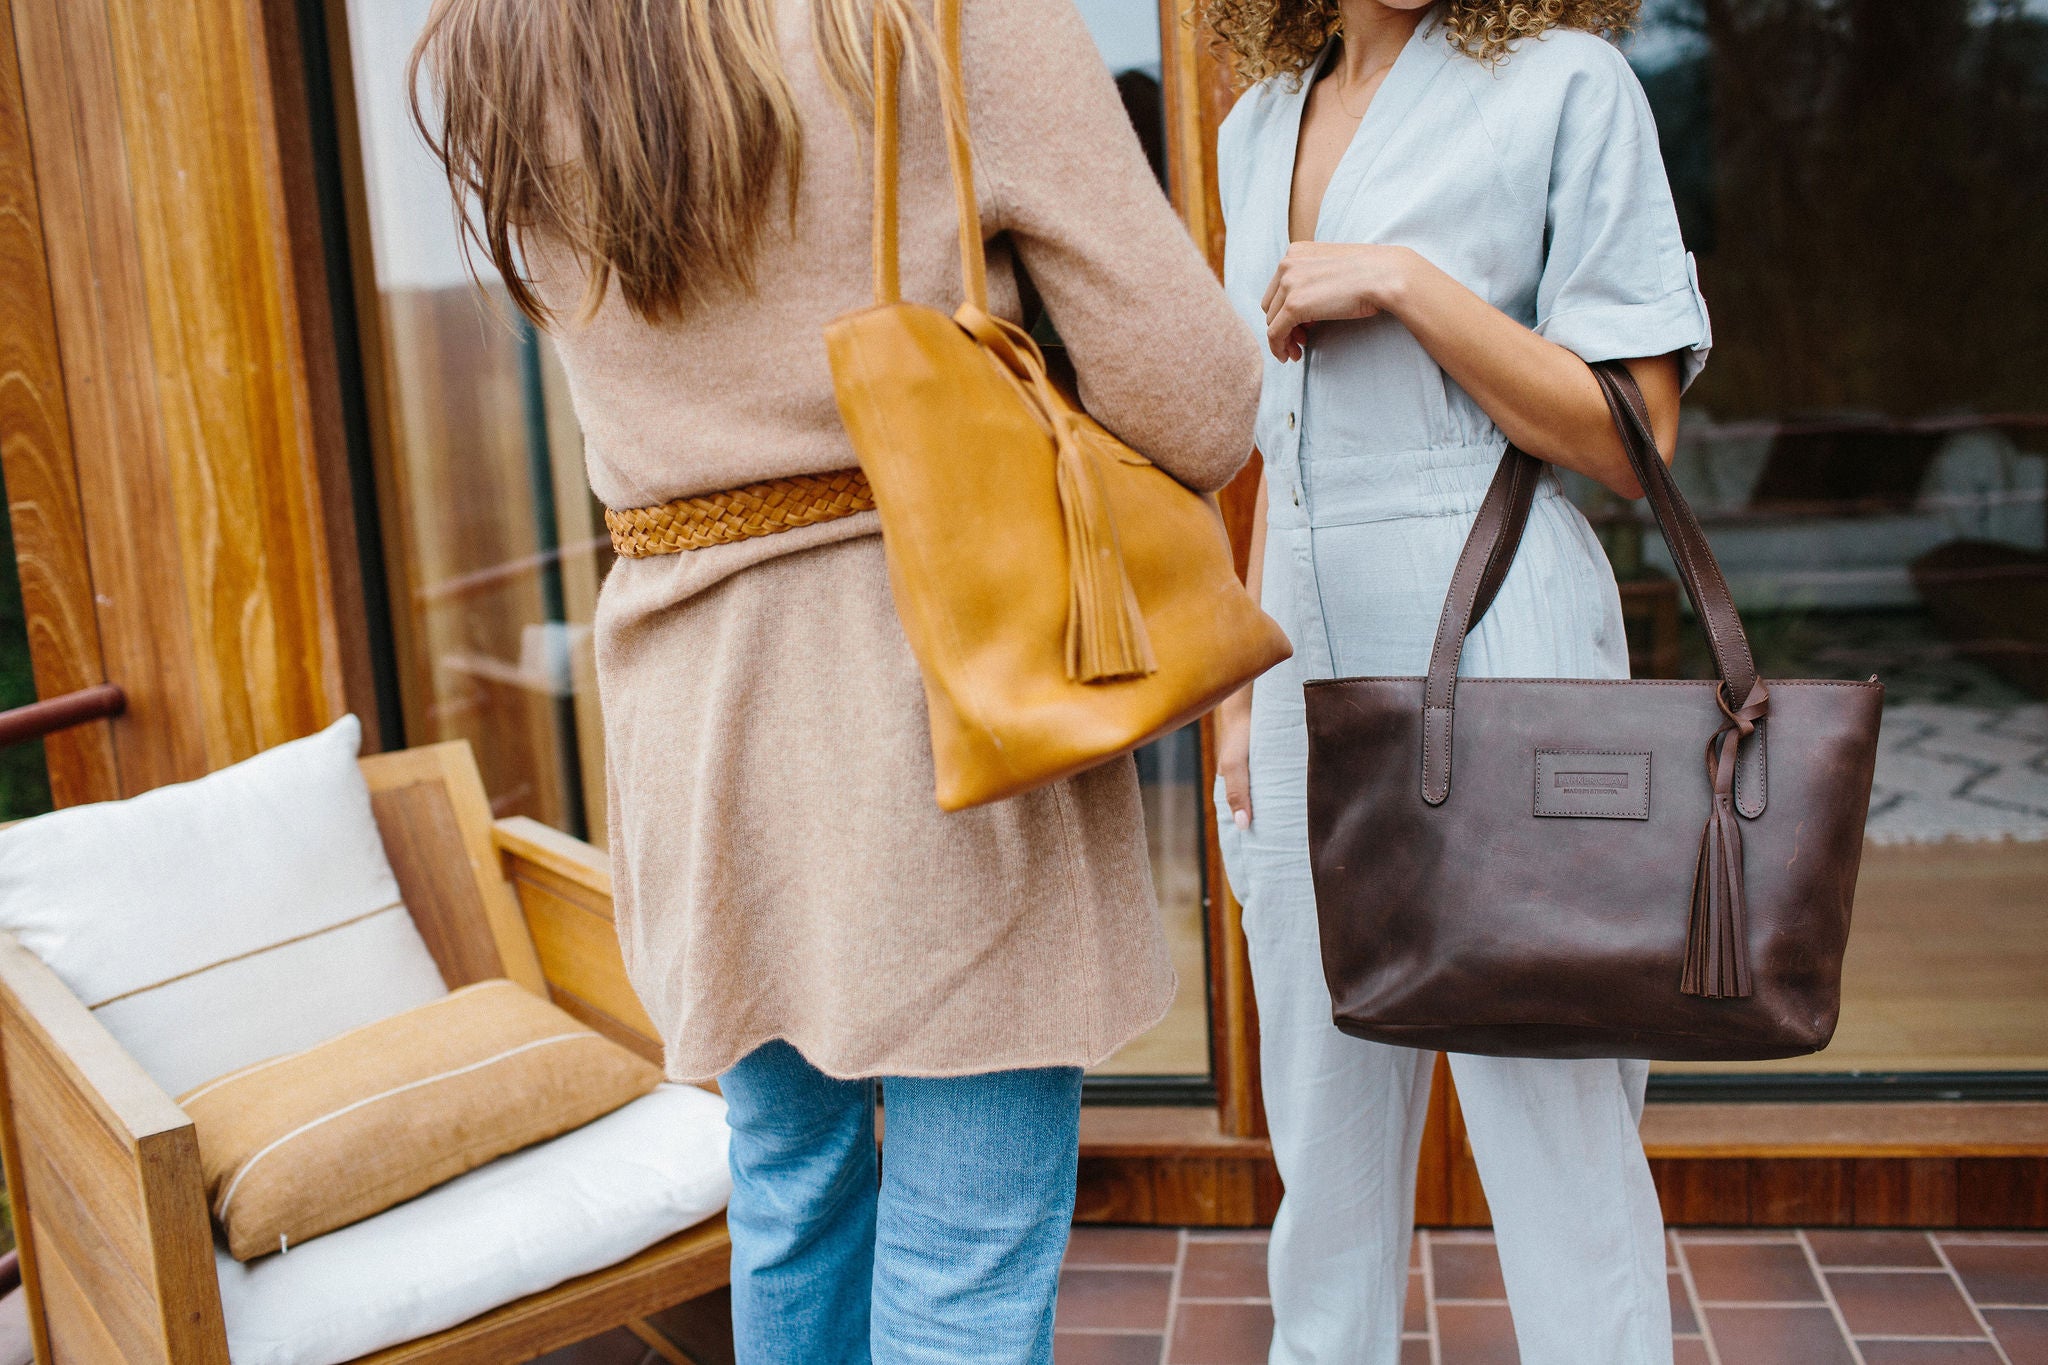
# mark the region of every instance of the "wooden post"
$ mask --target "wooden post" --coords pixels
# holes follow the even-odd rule
[[[106,682],[98,626],[85,547],[38,192],[30,162],[29,139],[11,12],[0,0],[0,321],[0,475],[4,475],[38,694],[44,698],[70,694]],[[111,797],[119,791],[110,724],[100,721],[49,737],[44,746],[53,796],[60,806]]]
[[[2,1],[8,37],[0,75],[0,194],[34,212],[0,230],[0,270],[9,306],[0,345],[31,362],[40,421],[4,449],[20,547],[40,691],[106,680],[125,688],[130,711],[53,751],[53,780],[62,801],[132,793],[199,775],[325,725],[347,707],[315,422],[316,404],[307,351],[320,329],[305,327],[287,206],[307,199],[286,180],[272,70],[275,29],[259,0]]]
[[[1189,0],[1159,0],[1168,145],[1169,188],[1176,208],[1218,275],[1222,274],[1224,237],[1215,154],[1216,132],[1235,99],[1230,71],[1211,49]],[[1212,1057],[1221,1131],[1236,1137],[1262,1137],[1266,1131],[1258,1072],[1258,1028],[1238,907],[1224,877],[1208,796],[1216,774],[1213,721],[1202,725],[1204,826],[1207,873]],[[1243,575],[1261,465],[1256,453],[1247,468],[1219,496]]]

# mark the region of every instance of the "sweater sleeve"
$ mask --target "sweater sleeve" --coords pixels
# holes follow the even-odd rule
[[[1097,420],[1184,483],[1206,491],[1226,484],[1250,455],[1262,367],[1256,339],[1235,312],[1152,175],[1108,73],[1072,0],[966,0],[962,21],[968,105],[989,234],[1008,231],[1074,363],[1084,404]]]

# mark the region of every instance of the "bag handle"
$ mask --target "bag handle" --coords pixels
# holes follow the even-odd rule
[[[1510,446],[1486,494],[1458,562],[1433,644],[1424,697],[1422,775],[1423,799],[1433,807],[1449,799],[1451,780],[1456,677],[1465,637],[1490,606],[1516,555],[1543,468],[1540,460]],[[1703,529],[1656,448],[1641,390],[1624,364],[1608,360],[1592,365],[1628,456],[1708,638],[1731,713],[1764,705],[1767,701],[1742,624]],[[1737,808],[1751,820],[1763,814],[1767,797],[1766,768],[1761,732],[1745,733],[1735,783]]]
[[[875,125],[873,237],[875,301],[880,307],[901,302],[899,205],[900,141],[900,73],[902,56],[894,27],[886,21],[885,7],[877,0],[873,7],[873,38]],[[951,177],[955,194],[962,269],[963,295],[967,306],[984,315],[988,312],[986,263],[980,212],[973,181],[973,156],[967,114],[962,53],[962,0],[937,0],[936,8],[941,65],[939,80]]]
[[[1716,696],[1726,721],[1708,741],[1705,758],[1711,801],[1695,867],[1681,993],[1706,998],[1742,998],[1752,989],[1740,815],[1755,820],[1766,807],[1766,760],[1761,727],[1770,705],[1733,600],[1703,530],[1655,445],[1646,404],[1633,377],[1619,361],[1591,365],[1626,451],[1708,638],[1721,682]],[[1450,795],[1456,680],[1464,639],[1493,599],[1519,547],[1542,468],[1539,461],[1510,445],[1493,479],[1459,559],[1439,624],[1424,691],[1422,781],[1424,802],[1440,806]]]
[[[1074,412],[1056,391],[1037,343],[1019,326],[989,313],[985,249],[976,190],[963,75],[961,0],[936,0],[941,104],[956,205],[964,301],[953,320],[1010,379],[1055,446],[1055,481],[1067,552],[1068,608],[1064,649],[1067,677],[1091,685],[1141,678],[1158,671],[1158,662],[1121,550],[1111,502]],[[901,52],[880,0],[874,0],[875,141],[873,250],[876,305],[883,308],[901,304],[899,201]]]

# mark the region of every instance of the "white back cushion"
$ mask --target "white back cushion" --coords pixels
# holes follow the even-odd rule
[[[53,970],[165,1090],[174,1095],[243,1065],[304,1047],[446,994],[442,979],[399,896],[357,764],[361,725],[351,716],[310,737],[284,744],[206,777],[122,801],[68,808],[0,832],[0,923]]]

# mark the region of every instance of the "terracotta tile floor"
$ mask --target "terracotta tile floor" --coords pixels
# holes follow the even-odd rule
[[[2048,1365],[2048,1235],[1847,1231],[1721,1232],[1686,1229],[1670,1240],[1670,1276],[1677,1365]],[[1273,1326],[1264,1282],[1265,1234],[1079,1227],[1063,1275],[1056,1352],[1057,1365],[1264,1365]],[[1403,1330],[1403,1365],[1515,1365],[1518,1359],[1492,1236],[1486,1232],[1419,1233]]]
[[[1669,1264],[1677,1365],[2048,1365],[2048,1234],[1857,1231],[1722,1232],[1685,1229],[1670,1239]],[[1264,1270],[1265,1233],[1085,1227],[1076,1229],[1063,1273],[1056,1337],[1056,1365],[1263,1365],[1273,1331]],[[1425,1231],[1416,1238],[1403,1329],[1402,1365],[1515,1365],[1518,1359],[1491,1234]],[[705,1365],[730,1362],[730,1345],[716,1340],[723,1302],[706,1302],[656,1318]],[[645,1344],[621,1331],[546,1358],[544,1365],[661,1365]]]

